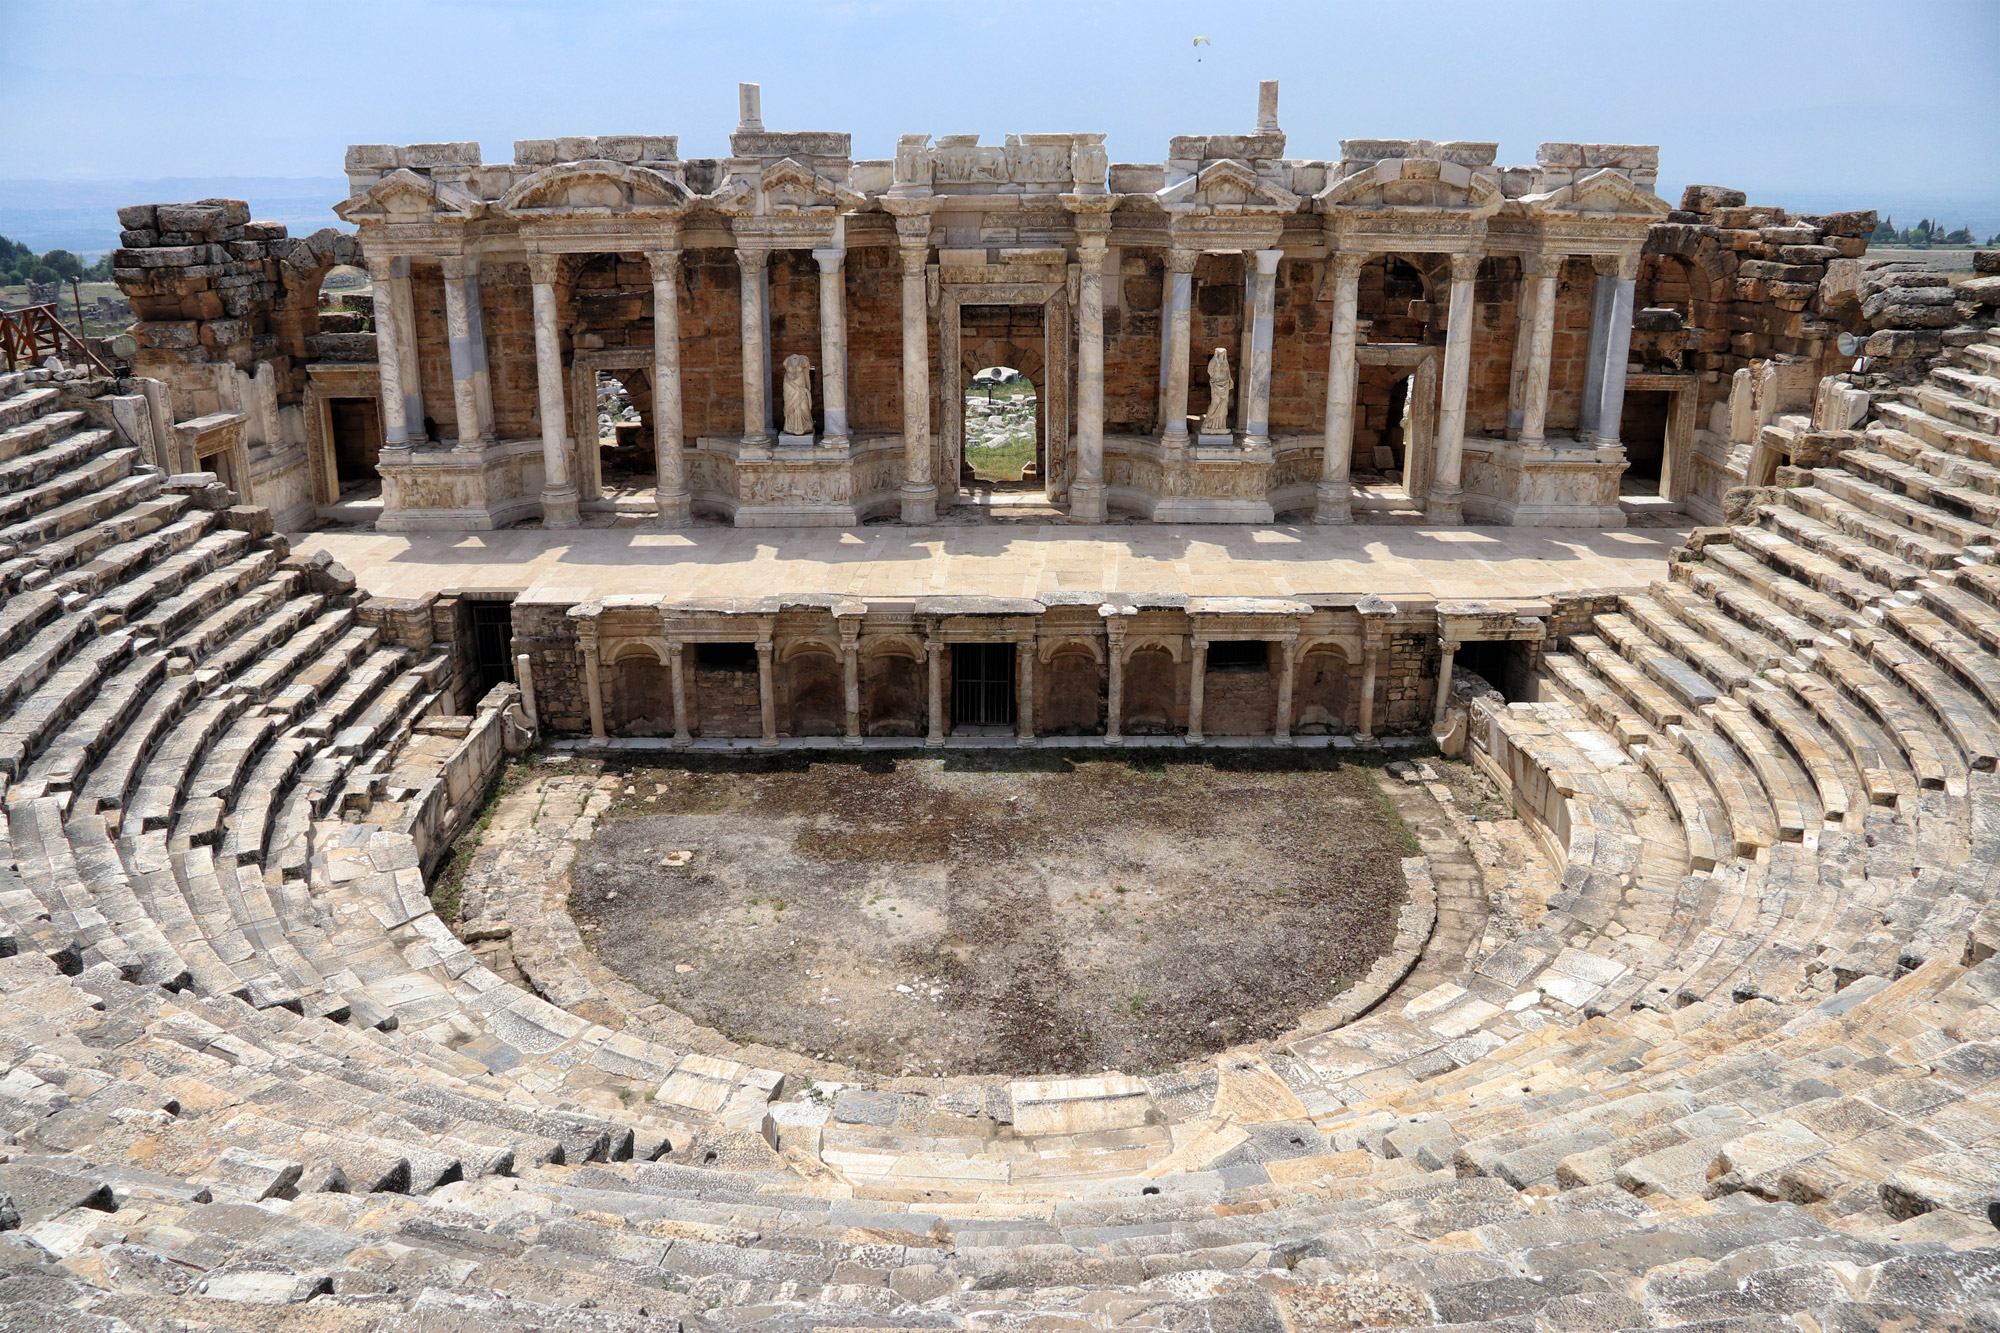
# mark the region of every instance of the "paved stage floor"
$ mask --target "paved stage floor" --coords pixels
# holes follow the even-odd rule
[[[828,593],[887,599],[946,594],[1032,597],[1054,591],[1176,592],[1194,595],[1273,595],[1319,593],[1426,594],[1441,598],[1527,597],[1562,591],[1643,586],[1664,576],[1667,553],[1685,538],[1687,528],[1647,527],[1622,530],[1403,526],[1002,526],[915,528],[887,525],[848,529],[739,529],[710,525],[679,531],[621,528],[406,534],[332,530],[294,536],[297,550],[329,550],[373,595],[406,596],[450,590],[532,591],[544,598],[656,592],[682,597],[744,597],[782,593]]]

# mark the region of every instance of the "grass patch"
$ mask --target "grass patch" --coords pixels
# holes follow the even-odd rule
[[[538,745],[513,762],[504,764],[491,781],[478,817],[455,839],[444,860],[433,874],[429,894],[434,913],[448,926],[456,926],[462,916],[464,878],[491,824],[500,801],[533,780],[535,760],[540,756]]]

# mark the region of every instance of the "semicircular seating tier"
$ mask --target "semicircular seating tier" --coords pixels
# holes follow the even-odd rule
[[[165,477],[100,421],[106,383],[37,372],[0,378],[0,759],[7,845],[1,855],[0,1328],[369,1330],[746,1328],[1473,1327],[1504,1329],[1975,1327],[2000,1287],[2000,963],[1993,960],[2000,745],[2000,344],[1966,347],[1926,385],[1881,401],[1855,445],[1727,530],[1705,530],[1650,590],[1611,598],[1547,660],[1547,698],[1513,706],[1470,689],[1472,752],[1507,783],[1563,868],[1540,916],[1514,935],[1437,935],[1408,982],[1355,1022],[1150,1077],[825,1088],[726,1048],[579,967],[526,989],[484,966],[432,911],[423,871],[522,729],[510,686],[451,716],[449,653],[373,613],[338,566],[302,557],[207,477]]]

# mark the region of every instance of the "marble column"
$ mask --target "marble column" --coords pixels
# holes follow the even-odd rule
[[[1579,440],[1605,447],[1618,445],[1632,328],[1638,256],[1618,256],[1599,260],[1586,374],[1585,399],[1579,426]]]
[[[387,448],[407,448],[410,442],[402,385],[402,365],[399,334],[390,283],[394,267],[407,261],[370,257],[368,262],[373,294],[384,444]]]
[[[1280,669],[1275,715],[1274,740],[1279,745],[1291,745],[1291,731],[1297,640],[1296,635],[1279,639]]]
[[[678,748],[686,748],[692,741],[686,694],[685,644],[677,640],[669,643],[669,660],[674,732],[673,743]]]
[[[1321,477],[1316,490],[1315,524],[1343,524],[1352,522],[1351,460],[1357,387],[1358,279],[1367,256],[1359,253],[1337,252],[1328,258],[1334,281],[1334,304],[1330,324],[1330,346]]]
[[[744,424],[741,442],[746,445],[765,445],[769,443],[767,398],[768,388],[764,276],[770,252],[756,248],[738,248],[735,252],[740,274],[740,334]]]
[[[420,446],[429,440],[421,382],[421,370],[416,341],[414,303],[410,264],[408,259],[397,260],[389,282],[392,309],[396,331],[396,346],[404,406],[404,416],[410,444]]]
[[[487,374],[487,360],[479,311],[476,264],[464,256],[441,257],[445,294],[447,332],[452,377],[457,444],[461,447],[475,446],[490,438],[489,427],[482,424],[479,379]]]
[[[778,743],[773,655],[775,646],[770,638],[762,637],[755,643],[758,662],[761,729],[760,748],[775,748]]]
[[[1474,282],[1481,259],[1476,255],[1453,255],[1451,259],[1451,281],[1438,429],[1435,450],[1436,461],[1425,508],[1427,519],[1434,523],[1462,523],[1462,457],[1473,328]]]
[[[573,528],[579,526],[578,489],[571,476],[563,368],[559,334],[560,316],[555,291],[561,261],[556,255],[530,254],[529,263],[533,285],[533,310],[543,454],[542,518],[545,528]]]
[[[1556,255],[1539,257],[1531,280],[1533,291],[1533,320],[1521,391],[1522,415],[1519,436],[1520,442],[1540,444],[1545,438],[1558,284],[1562,258]]]
[[[820,373],[823,413],[822,448],[844,449],[850,443],[847,402],[847,335],[844,302],[844,248],[824,248],[811,251],[819,267],[819,308],[821,343],[821,362]]]
[[[1254,251],[1255,270],[1252,281],[1249,350],[1244,372],[1247,382],[1244,412],[1244,447],[1269,447],[1269,408],[1272,373],[1275,284],[1276,268],[1283,254],[1280,249]]]
[[[578,620],[578,642],[584,661],[588,710],[592,736],[601,739],[606,736],[602,697],[598,627],[594,617],[585,617]]]
[[[904,415],[905,478],[901,494],[901,517],[905,524],[920,525],[936,522],[939,491],[934,481],[930,421],[931,417],[927,277],[930,223],[928,215],[897,218],[902,274],[902,395]],[[933,658],[933,678],[938,669]]]
[[[1124,663],[1123,630],[1115,621],[1107,627],[1108,646],[1107,657],[1107,712],[1105,733],[1107,745],[1122,746],[1122,706]]]
[[[683,435],[683,408],[680,367],[679,288],[681,253],[678,248],[647,251],[646,256],[651,268],[653,292],[653,422],[656,459],[656,511],[662,524],[670,527],[687,525],[691,520],[691,499],[687,482]]]
[[[860,712],[858,645],[859,623],[847,620],[841,624],[841,647],[843,671],[845,732],[842,744],[849,747],[859,747],[862,743]]]
[[[1070,517],[1076,521],[1098,523],[1107,518],[1107,500],[1103,474],[1104,364],[1102,277],[1107,251],[1102,235],[1084,235],[1079,242],[1078,339],[1076,474],[1069,486]]]
[[[942,657],[945,643],[933,638],[926,638],[927,675],[928,730],[926,744],[931,747],[942,746],[945,734],[944,703],[942,689]]]
[[[1168,275],[1163,314],[1163,340],[1162,441],[1171,446],[1185,446],[1188,441],[1187,407],[1190,374],[1192,275],[1200,254],[1197,250],[1176,248],[1168,253]]]
[[[1511,357],[1507,404],[1506,439],[1519,440],[1524,418],[1524,384],[1530,355],[1537,290],[1534,280],[1537,261],[1536,256],[1521,256],[1520,263],[1522,276],[1517,286],[1517,316]]]
[[[1191,639],[1191,668],[1187,730],[1185,740],[1191,744],[1201,743],[1203,739],[1202,729],[1204,704],[1206,663],[1208,644],[1205,639]]]
[[[1031,638],[1018,642],[1017,647],[1016,684],[1017,734],[1020,745],[1033,746],[1036,740],[1034,725],[1034,671],[1036,648],[1035,640]]]
[[[1458,645],[1447,638],[1442,641],[1442,652],[1436,690],[1433,723],[1442,722],[1446,716],[1455,651]]]

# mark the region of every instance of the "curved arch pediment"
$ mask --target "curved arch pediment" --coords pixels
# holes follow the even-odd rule
[[[603,160],[587,160],[550,166],[516,183],[499,202],[500,211],[517,216],[540,217],[616,214],[654,215],[681,212],[691,197],[684,185],[650,168]]]
[[[702,203],[728,217],[815,217],[827,219],[862,205],[865,197],[820,174],[789,156],[765,168],[755,179],[737,176],[709,195],[699,197]]]
[[[1442,213],[1473,219],[1488,217],[1500,209],[1506,200],[1497,183],[1460,164],[1429,157],[1389,158],[1334,183],[1314,197],[1322,212]]]

